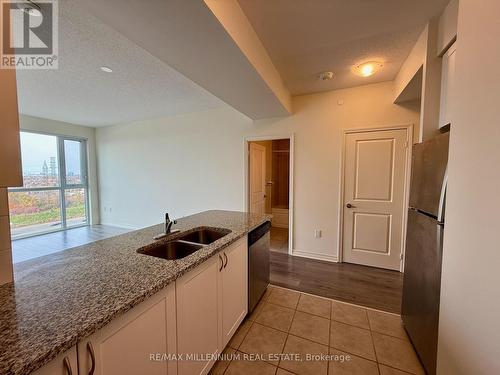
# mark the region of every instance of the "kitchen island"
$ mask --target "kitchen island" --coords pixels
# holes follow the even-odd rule
[[[15,282],[0,287],[0,374],[27,374],[41,367],[140,304],[164,290],[181,277],[209,260],[215,261],[215,255],[246,237],[248,232],[271,218],[266,215],[227,211],[207,211],[180,219],[174,227],[182,232],[170,234],[169,241],[194,228],[209,227],[230,229],[230,233],[216,241],[181,259],[167,260],[137,253],[138,249],[154,243],[153,237],[164,230],[161,224],[139,230],[17,264],[15,268]]]

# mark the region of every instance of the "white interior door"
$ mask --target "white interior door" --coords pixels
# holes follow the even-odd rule
[[[403,239],[403,225],[405,205],[405,194],[407,159],[408,146],[406,129],[399,130],[371,131],[347,134],[345,138],[345,150],[343,228],[343,261],[348,262],[396,270],[400,269]]]
[[[266,150],[264,146],[251,142],[249,145],[249,174],[250,212],[265,214],[265,193],[266,183],[265,179],[266,173]]]

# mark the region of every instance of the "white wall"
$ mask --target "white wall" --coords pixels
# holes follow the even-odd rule
[[[453,119],[450,142],[449,171],[449,182],[444,243],[438,357],[438,375],[486,374],[500,374],[500,271],[500,222],[498,214],[500,210],[500,147],[500,76],[497,71],[500,64],[500,50],[497,45],[500,32],[500,2],[496,0],[460,0],[457,43],[456,73],[457,77]]]
[[[226,209],[243,210],[245,206],[244,143],[246,137],[295,133],[294,185],[295,193],[295,228],[294,249],[332,260],[337,259],[337,252],[341,138],[342,129],[374,127],[418,123],[418,112],[392,103],[394,90],[392,81],[371,85],[292,98],[295,114],[285,118],[267,119],[254,122],[229,107],[192,114],[97,129],[96,136],[97,141],[102,223],[139,227],[160,222],[166,210],[176,217],[208,209]],[[322,229],[322,239],[314,239],[314,229]],[[343,105],[338,105],[338,100],[343,100]]]
[[[98,153],[99,184],[101,208],[101,222],[130,227],[141,227],[158,223],[162,221],[164,213],[168,211],[174,218],[210,209],[244,210],[243,133],[250,128],[253,121],[229,107],[225,108],[110,127],[98,128],[96,134]]]
[[[87,127],[69,123],[35,117],[24,115],[20,115],[20,126],[21,130],[40,132],[49,134],[70,136],[82,138],[87,140],[87,144],[89,183],[89,194],[90,214],[91,224],[95,224],[99,223],[99,203],[98,192],[97,169],[96,154],[95,129],[91,127]]]

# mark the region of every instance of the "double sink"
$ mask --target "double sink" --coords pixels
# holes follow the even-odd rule
[[[139,253],[169,260],[174,260],[183,258],[229,234],[232,231],[224,228],[202,227],[195,228],[185,233],[177,234],[174,239],[163,241],[159,241],[141,248],[136,251]]]

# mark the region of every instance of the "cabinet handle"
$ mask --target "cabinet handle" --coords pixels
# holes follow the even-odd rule
[[[95,356],[93,347],[90,341],[88,342],[87,343],[87,351],[89,352],[91,359],[91,368],[88,374],[89,375],[93,375],[95,370]]]
[[[224,263],[220,254],[217,255],[219,255],[219,259],[221,263],[220,265],[219,272],[222,270]]]
[[[228,262],[228,258],[225,252],[223,254],[225,258],[225,262],[223,267],[226,268]]]
[[[72,375],[73,374],[72,371],[71,364],[67,356],[63,358],[63,364],[68,375]]]

